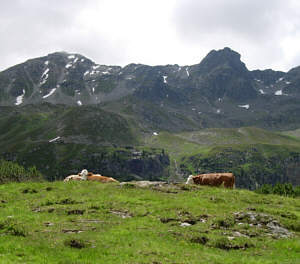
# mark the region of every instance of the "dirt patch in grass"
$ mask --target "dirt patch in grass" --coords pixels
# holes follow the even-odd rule
[[[27,189],[23,189],[21,192],[24,194],[30,193],[29,194],[37,193],[39,192],[35,189],[31,188],[25,188]]]
[[[65,233],[72,234],[76,234],[84,232],[85,230],[70,229],[63,229],[62,232]]]
[[[175,221],[176,222],[181,221],[179,219],[175,218],[169,218],[164,217],[160,218],[160,221],[165,224],[165,223],[174,222]]]
[[[196,236],[198,237],[194,237],[190,239],[190,242],[195,243],[201,244],[204,245],[210,240],[205,236]]]
[[[74,200],[70,198],[66,198],[64,199],[63,199],[59,201],[56,202],[56,204],[64,205],[69,204],[67,205],[74,204],[79,204],[83,202],[79,202]]]
[[[85,241],[78,239],[74,239],[75,238],[71,239],[68,239],[64,241],[64,245],[72,248],[80,249],[85,248],[89,246],[89,243]]]
[[[70,215],[82,215],[86,212],[85,211],[84,209],[73,209],[75,210],[71,210],[67,211],[67,214]]]
[[[209,216],[204,214],[205,215],[193,216],[192,214],[187,211],[179,211],[177,215],[179,216],[177,218],[173,218],[163,217],[159,218],[160,221],[165,224],[171,222],[175,222],[182,226],[187,226],[194,225],[200,222],[201,223],[205,223],[207,220]]]

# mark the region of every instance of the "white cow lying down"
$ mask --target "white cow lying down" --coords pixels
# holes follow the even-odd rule
[[[71,175],[65,178],[64,181],[64,182],[73,181],[73,180],[78,181],[96,181],[104,183],[113,182],[118,182],[118,181],[111,177],[101,176],[103,175],[98,174],[94,174],[91,172],[89,172],[85,169],[81,171],[82,172],[77,174],[79,175]]]
[[[84,178],[79,174],[76,175],[72,175],[68,176],[64,179],[64,182],[73,181],[73,180],[78,181],[82,181],[87,179]]]

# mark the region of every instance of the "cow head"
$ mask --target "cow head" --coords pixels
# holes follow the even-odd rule
[[[193,184],[194,183],[193,179],[193,175],[189,175],[189,177],[187,179],[186,184]]]
[[[87,175],[88,175],[88,171],[85,169],[83,169],[80,174],[81,177],[85,179],[86,179]]]

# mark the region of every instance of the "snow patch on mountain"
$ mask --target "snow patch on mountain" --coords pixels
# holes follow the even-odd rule
[[[283,77],[279,78],[276,82],[277,83],[283,80],[285,78]]]
[[[93,68],[91,69],[95,70],[99,68],[100,66],[101,65],[96,65],[91,67]]]
[[[15,105],[19,105],[23,103],[24,95],[25,97],[25,89],[23,89],[23,91],[22,95],[21,95],[16,98],[16,102]]]
[[[259,90],[260,94],[265,94],[265,92],[261,89]]]
[[[70,63],[66,64],[65,68],[67,69],[73,66],[71,62],[68,62]]]
[[[56,88],[53,88],[53,90],[52,88],[48,94],[43,96],[42,98],[44,99],[52,95],[56,90]]]
[[[48,76],[49,68],[47,68],[43,73],[41,77],[40,85],[42,85],[46,83],[48,79],[49,75]]]
[[[248,109],[250,108],[250,105],[248,104],[244,105],[238,105],[238,107]]]
[[[190,74],[188,70],[188,66],[186,69],[186,73],[189,78]]]
[[[60,140],[60,136],[57,137],[53,139],[49,140],[49,143],[57,141],[59,138]]]

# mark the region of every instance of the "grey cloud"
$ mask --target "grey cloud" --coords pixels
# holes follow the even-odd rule
[[[89,53],[89,49],[95,49],[96,44],[101,51],[101,43],[104,48],[110,44],[105,42],[100,36],[96,36],[80,31],[76,20],[79,13],[85,8],[92,8],[95,1],[91,0],[65,0],[61,1],[53,0],[25,0],[14,0],[7,2],[2,1],[0,5],[0,32],[3,37],[1,40],[1,54],[0,71],[4,67],[11,66],[16,63],[22,62],[23,60],[38,56],[46,55],[48,53],[60,50],[79,52],[85,49],[85,53]],[[93,45],[96,41],[98,43]],[[85,46],[86,48],[79,48]]]
[[[236,0],[231,0],[197,1],[187,0],[182,2],[178,5],[174,16],[174,20],[178,27],[179,33],[184,36],[188,35],[191,39],[214,34],[237,34],[253,41],[264,40],[276,31],[279,25],[277,25],[281,10],[284,6],[283,2],[279,0],[267,0],[263,1],[257,0],[250,1]]]
[[[176,36],[164,40],[167,46],[174,50],[174,63],[182,63],[176,61],[176,55],[184,61],[184,55],[201,60],[211,49],[218,49],[228,46],[242,54],[242,59],[250,69],[255,68],[273,67],[278,70],[283,70],[276,65],[287,68],[291,66],[293,62],[300,62],[298,57],[286,59],[283,45],[279,42],[287,36],[293,40],[300,35],[300,8],[294,8],[298,0],[251,0],[212,0],[208,1],[196,0],[176,0],[173,7],[165,11],[169,23],[165,31],[175,32]],[[118,34],[120,30],[126,31],[126,27],[112,27],[110,32],[110,22],[118,23],[118,18],[111,14],[112,20],[99,25],[93,23],[92,18],[87,17],[81,18],[80,14],[85,11],[100,10],[100,14],[107,11],[101,8],[102,1],[108,4],[108,0],[12,0],[0,2],[0,32],[1,36],[0,63],[0,70],[30,58],[46,55],[51,52],[63,50],[80,53],[94,60],[98,63],[124,65],[131,62],[137,52],[132,47],[132,43],[139,43],[141,35]],[[163,51],[158,49],[156,44],[159,40],[153,33],[149,33],[149,45],[154,50],[144,52],[159,57],[163,57]],[[148,56],[141,55],[142,46],[138,55],[140,61]],[[137,16],[140,20],[135,23],[143,24],[143,16]],[[128,8],[133,8],[134,4],[128,1]],[[107,31],[96,30],[101,27],[108,29]],[[115,0],[116,5],[123,0]],[[147,26],[142,30],[147,33]],[[140,0],[149,4],[148,0]],[[137,14],[140,10],[136,7]],[[155,14],[152,19],[156,19]]]
[[[299,30],[300,24],[298,11],[292,9],[292,1],[268,0],[254,0],[250,1],[242,0],[222,0],[200,1],[186,0],[180,2],[177,7],[173,17],[173,21],[176,26],[177,33],[180,39],[187,43],[199,43],[199,48],[206,49],[228,46],[235,49],[240,52],[250,65],[257,65],[261,67],[270,67],[278,65],[282,66],[284,62],[283,53],[283,49],[280,42],[287,34],[291,34],[291,27],[295,31]]]

